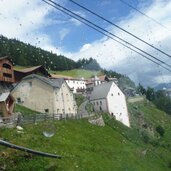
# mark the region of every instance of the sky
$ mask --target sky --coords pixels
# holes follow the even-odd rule
[[[145,86],[155,86],[161,83],[171,83],[171,73],[168,71],[146,59],[98,32],[48,5],[41,0],[0,0],[0,34],[1,34],[9,38],[16,38],[22,41],[52,52],[58,54],[62,54],[76,61],[81,58],[94,58],[98,61],[102,68],[109,69],[129,76],[136,84],[140,83]],[[126,5],[119,0],[75,0],[75,1],[107,19],[144,40],[169,54],[171,54],[171,2],[170,0],[124,0],[153,19],[149,19]],[[68,0],[53,0],[56,2],[71,10],[75,13],[98,25],[103,28],[127,41],[158,58],[171,65],[171,59],[127,34],[110,24],[80,8],[72,3]],[[154,20],[158,22],[157,24]]]

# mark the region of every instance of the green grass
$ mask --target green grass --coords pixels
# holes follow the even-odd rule
[[[89,78],[92,76],[97,75],[101,75],[101,72],[99,71],[94,71],[79,69],[72,69],[74,70],[64,71],[50,71],[50,73],[55,74],[63,75],[66,76],[75,77],[82,78],[80,77]]]
[[[51,74],[55,74],[67,76],[79,78],[83,77],[86,78],[90,78],[91,76],[98,75],[96,76],[102,75],[101,71],[93,71],[81,69],[72,69],[74,70],[62,71],[57,71],[49,70],[50,75]],[[14,69],[19,70],[28,68],[28,67],[16,65],[15,67],[14,65]]]
[[[131,112],[132,124],[134,128],[142,129],[139,119],[139,118],[143,119],[144,123],[148,126],[147,131],[150,127],[150,129],[153,134],[153,138],[160,144],[170,149],[171,151],[171,116],[162,111],[161,111],[155,107],[152,103],[145,101],[147,102],[139,103],[129,104],[129,111]],[[156,128],[157,126],[161,126],[164,128],[165,132],[164,136],[162,137],[161,138],[157,132],[156,133]]]
[[[14,112],[19,112],[24,116],[30,115],[31,117],[31,115],[40,114],[40,112],[34,111],[21,105],[17,104],[15,104]]]
[[[82,96],[84,95],[75,94],[75,98],[78,108],[85,100],[86,102],[86,97]]]
[[[107,115],[103,115],[106,125],[103,127],[92,125],[88,123],[87,119],[60,121],[53,121],[49,122],[49,125],[54,125],[55,134],[52,138],[47,138],[43,136],[42,132],[46,130],[46,126],[44,122],[40,122],[36,125],[24,125],[24,134],[18,134],[15,128],[13,129],[0,129],[0,137],[12,143],[34,149],[55,154],[59,154],[64,157],[61,159],[55,159],[36,156],[15,150],[0,146],[0,168],[5,166],[7,170],[29,171],[30,170],[45,170],[54,171],[58,170],[69,171],[114,171],[112,170],[121,171],[168,171],[170,170],[169,166],[171,162],[171,151],[170,147],[166,147],[161,143],[169,143],[170,139],[171,122],[171,118],[164,113],[156,109],[153,105],[145,103],[137,103],[129,105],[129,111],[132,110],[133,115],[138,113],[143,112],[145,121],[151,124],[155,127],[156,125],[160,124],[164,127],[165,131],[164,137],[158,139],[159,145],[155,146],[150,143],[144,143],[139,131],[140,131],[140,127],[136,126],[136,124],[130,129]],[[133,122],[137,122],[135,118]],[[147,154],[143,154],[145,150]]]

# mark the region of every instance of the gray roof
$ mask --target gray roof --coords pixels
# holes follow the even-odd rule
[[[0,93],[8,92],[12,90],[11,89],[14,87],[9,83],[3,82],[5,83],[1,82],[0,85]]]
[[[10,94],[10,92],[7,92],[0,94],[0,102],[2,102],[6,101],[6,100]]]
[[[90,100],[93,100],[102,99],[106,98],[111,87],[113,83],[113,81],[109,82],[106,82],[99,85],[95,86],[92,93],[91,92]]]
[[[54,88],[60,88],[64,82],[65,82],[63,78],[56,79],[52,79],[38,75],[34,74],[30,74],[32,75],[29,75],[23,78],[22,80],[33,79],[35,78],[53,87]]]

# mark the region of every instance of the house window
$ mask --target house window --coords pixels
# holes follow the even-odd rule
[[[100,107],[100,111],[102,111],[101,105]]]
[[[45,113],[48,113],[49,111],[49,109],[44,109]]]
[[[32,86],[32,82],[30,80],[29,85],[31,88]]]
[[[17,99],[17,103],[21,103],[21,98],[17,98],[16,101]]]
[[[120,93],[118,92],[119,97],[120,95]]]
[[[97,105],[100,105],[98,104],[100,103],[96,102]]]
[[[5,77],[12,78],[12,75],[7,73],[3,73],[4,78]]]
[[[100,101],[100,105],[102,105],[102,101]]]
[[[110,95],[113,96],[113,93]]]
[[[4,68],[11,69],[11,66],[9,64],[5,63],[3,65]]]

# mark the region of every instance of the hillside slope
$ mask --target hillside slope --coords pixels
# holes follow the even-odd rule
[[[99,71],[93,71],[81,69],[72,69],[74,70],[66,71],[50,71],[50,73],[60,75],[68,76],[78,78],[83,78],[81,77],[87,78],[91,78],[91,76],[93,76],[97,75],[98,76],[103,74]]]
[[[26,153],[10,149],[0,146],[0,168],[4,168],[7,170],[50,170],[78,171],[82,170],[87,171],[104,171],[117,170],[121,171],[125,170],[130,171],[149,171],[153,170],[158,171],[169,171],[171,167],[171,148],[170,144],[171,140],[170,134],[171,130],[171,118],[164,113],[156,109],[153,105],[146,103],[139,103],[137,104],[131,105],[129,110],[135,110],[139,112],[143,112],[145,121],[154,126],[160,124],[164,127],[165,133],[163,137],[159,136],[154,130],[156,136],[150,137],[149,141],[145,141],[144,136],[141,132],[142,128],[136,126],[137,119],[132,120],[133,127],[130,129],[105,114],[103,116],[106,123],[106,127],[100,127],[89,124],[87,119],[76,120],[58,121],[50,122],[49,125],[54,125],[55,130],[55,135],[51,138],[47,138],[43,136],[42,132],[46,130],[46,126],[45,123],[39,123],[36,125],[24,125],[24,134],[17,134],[15,129],[1,129],[1,138],[2,138],[16,144],[43,151],[62,155],[63,159],[54,159],[46,158],[30,155]],[[132,115],[136,115],[136,112],[134,111]]]

